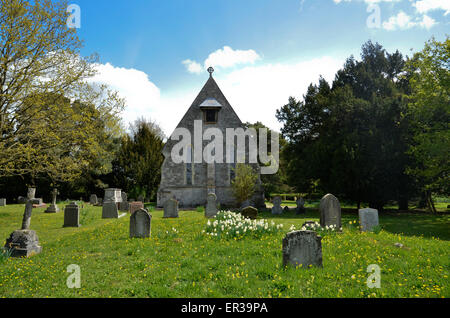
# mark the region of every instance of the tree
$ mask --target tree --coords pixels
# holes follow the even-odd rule
[[[23,0],[0,0],[0,129],[1,133],[0,144],[0,175],[12,175],[37,174],[52,170],[60,170],[70,167],[67,157],[58,155],[63,151],[68,135],[77,133],[73,131],[66,135],[71,126],[69,121],[76,123],[85,113],[79,114],[75,112],[63,113],[73,106],[62,99],[78,100],[83,105],[90,105],[93,89],[85,80],[95,73],[92,64],[96,57],[84,58],[80,57],[79,52],[81,45],[75,30],[66,27],[67,11],[67,3],[63,1],[39,0],[31,2]],[[105,90],[98,90],[106,101]],[[111,107],[115,109],[120,108],[120,104]],[[56,158],[63,158],[61,162],[57,162]],[[114,104],[112,100],[104,102]],[[97,111],[102,106],[96,105]],[[58,107],[64,108],[58,112]]]
[[[238,163],[235,169],[235,177],[231,184],[232,186],[232,191],[234,196],[239,203],[240,204],[245,201],[249,199],[254,193],[256,189],[256,186],[258,178],[257,174],[250,165],[246,164]]]
[[[111,178],[113,183],[129,193],[130,196],[136,198],[142,195],[149,198],[153,198],[156,194],[159,185],[161,173],[161,166],[163,162],[162,149],[164,145],[162,137],[162,131],[157,124],[149,120],[141,119],[136,120],[134,124],[130,126],[130,134],[125,135],[122,139],[120,147],[115,159],[114,158]]]
[[[297,188],[297,192],[310,192],[314,191],[329,192],[358,203],[368,202],[370,206],[380,209],[390,200],[406,199],[414,190],[404,186],[410,183],[406,174],[406,166],[410,159],[405,153],[408,139],[408,119],[405,115],[407,107],[405,95],[408,87],[407,82],[402,78],[404,61],[400,53],[389,54],[378,44],[369,41],[362,46],[361,61],[357,61],[353,56],[349,58],[342,69],[337,72],[334,82],[330,85],[321,77],[317,85],[310,85],[302,102],[290,97],[289,103],[277,111],[277,119],[283,123],[282,134],[290,142],[286,148],[287,172],[289,183]]]
[[[270,198],[270,195],[274,193],[286,193],[291,191],[291,189],[287,183],[286,179],[285,166],[285,161],[283,158],[283,152],[287,144],[286,140],[280,137],[280,142],[279,146],[280,156],[278,164],[279,168],[278,172],[275,174],[263,174],[260,176],[262,185],[264,189],[264,192],[267,198]],[[266,126],[262,122],[250,123],[248,122],[244,124],[245,128],[254,128],[257,133],[257,146],[259,150],[260,137],[259,134],[259,128],[267,129],[268,132],[267,137],[267,143],[266,148],[269,155],[272,153],[271,146],[271,142],[270,135],[274,132]],[[262,165],[261,161],[259,164]]]
[[[430,210],[436,213],[431,194],[433,193],[448,194],[450,189],[449,181],[450,167],[449,152],[450,144],[450,36],[444,42],[438,42],[433,38],[426,43],[424,49],[413,56],[407,63],[407,69],[410,73],[411,95],[408,112],[413,119],[413,141],[409,150],[415,159],[414,163],[409,168],[409,174],[418,179],[425,194],[426,201]]]

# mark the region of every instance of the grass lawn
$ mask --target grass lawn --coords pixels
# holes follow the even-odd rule
[[[323,268],[300,269],[281,267],[281,241],[291,225],[299,227],[307,220],[318,220],[318,210],[308,209],[306,216],[296,217],[293,212],[280,216],[273,216],[268,212],[261,213],[261,217],[284,224],[283,231],[258,238],[247,237],[239,240],[220,240],[202,234],[207,222],[202,213],[194,211],[181,211],[179,219],[162,219],[162,211],[152,211],[152,236],[147,239],[129,239],[129,216],[115,220],[101,220],[101,207],[92,207],[85,203],[85,212],[81,218],[82,228],[63,228],[63,213],[45,214],[43,209],[34,209],[30,228],[37,231],[44,252],[27,259],[0,259],[0,297],[227,297],[445,297],[449,297],[450,247],[450,215],[392,214],[380,214],[381,233],[361,233],[348,223],[357,219],[357,214],[344,214],[342,218],[344,229],[343,234],[329,234],[322,239]],[[12,231],[20,228],[24,205],[11,205],[0,208],[0,237],[4,242]],[[369,275],[366,271],[369,264],[378,264],[381,269],[381,289],[369,289],[365,283]],[[81,289],[69,289],[65,283],[70,274],[66,270],[71,263],[81,267]],[[396,242],[404,244],[403,248],[394,247]]]

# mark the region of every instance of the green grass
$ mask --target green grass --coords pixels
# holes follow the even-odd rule
[[[344,214],[342,219],[344,227],[343,234],[329,234],[322,239],[323,259],[323,268],[299,269],[292,268],[284,269],[281,265],[281,241],[291,225],[299,227],[307,220],[318,220],[317,210],[308,209],[307,214],[299,217],[292,212],[286,215],[273,217],[269,212],[262,212],[261,216],[284,226],[283,231],[258,238],[249,237],[239,240],[220,240],[203,235],[207,221],[200,211],[181,211],[179,219],[162,219],[162,211],[152,211],[152,233],[149,239],[129,239],[129,216],[115,220],[101,220],[101,207],[91,207],[85,203],[84,224],[79,228],[63,228],[63,213],[45,214],[43,209],[34,209],[30,228],[37,231],[44,252],[27,259],[7,258],[0,262],[0,297],[284,297],[449,297],[450,245],[450,219],[449,215],[392,214],[380,215],[382,230],[378,233],[360,233],[350,222],[357,220],[357,214]],[[10,205],[0,208],[0,236],[4,241],[13,230],[20,228],[24,205]],[[365,271],[370,264],[378,264],[381,269],[381,289],[369,289],[365,283],[369,274]],[[81,267],[81,289],[69,289],[65,283],[70,274],[66,270],[71,263]],[[394,247],[394,243],[403,243],[403,248]]]

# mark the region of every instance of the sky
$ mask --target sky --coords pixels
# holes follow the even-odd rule
[[[118,92],[127,102],[122,117],[125,127],[139,117],[150,119],[159,124],[169,137],[209,77],[206,68],[213,66],[215,70],[213,76],[235,111],[243,122],[260,122],[278,131],[281,127],[275,116],[276,110],[286,104],[290,96],[301,99],[309,84],[318,82],[320,75],[330,82],[349,56],[360,57],[361,46],[368,40],[380,43],[389,53],[397,50],[409,56],[423,48],[425,42],[433,36],[441,42],[450,32],[450,0],[157,0],[82,0],[68,2],[80,7],[80,27],[76,32],[85,45],[81,52],[85,57],[95,53],[101,58],[96,67],[98,73],[92,81],[107,84]]]

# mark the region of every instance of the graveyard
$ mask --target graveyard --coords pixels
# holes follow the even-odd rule
[[[424,0],[394,1],[296,1],[127,1],[80,0],[75,5],[63,0],[0,0],[0,298],[64,298],[69,299],[150,298],[165,309],[178,310],[159,299],[171,298],[168,302],[189,301],[180,312],[190,311],[192,299],[230,300],[244,298],[262,302],[241,304],[262,306],[269,297],[285,311],[285,299],[324,298],[366,299],[371,298],[445,299],[450,297],[450,159],[450,38],[448,30],[450,7],[442,1]],[[320,313],[321,307],[307,306]]]
[[[118,219],[102,219],[102,206],[77,202],[80,207],[79,227],[64,227],[64,213],[48,214],[43,207],[33,209],[31,228],[37,232],[42,249],[41,253],[28,258],[9,258],[0,260],[0,296],[5,297],[103,297],[214,297],[296,298],[301,297],[363,297],[449,297],[448,282],[448,251],[450,247],[448,227],[450,218],[449,214],[392,213],[380,214],[381,231],[360,232],[358,228],[358,213],[342,213],[342,233],[322,233],[323,266],[305,269],[282,266],[282,239],[294,228],[298,230],[305,221],[319,221],[319,212],[313,204],[306,204],[306,214],[297,215],[293,209],[280,215],[273,215],[270,210],[259,211],[258,218],[284,226],[278,231],[257,236],[215,237],[203,232],[214,219],[206,219],[203,210],[179,210],[179,218],[164,218],[164,212],[146,204],[151,216],[151,236],[146,238],[130,238],[130,214]],[[20,227],[24,204],[12,204],[0,208],[0,236],[6,238],[14,230]],[[70,289],[66,287],[67,267],[75,263],[81,267],[81,287]],[[382,289],[368,288],[366,282],[369,275],[366,270],[370,264],[380,264]],[[59,202],[60,210],[72,202]],[[284,205],[292,206],[293,202],[282,201]]]

